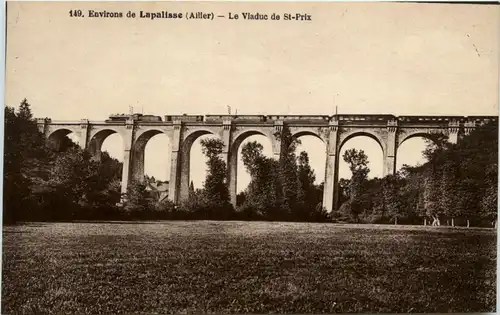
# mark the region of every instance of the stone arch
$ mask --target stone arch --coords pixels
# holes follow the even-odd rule
[[[368,129],[363,129],[353,129],[345,133],[340,135],[339,140],[339,144],[336,153],[337,158],[335,164],[336,173],[335,177],[335,184],[337,187],[338,180],[341,176],[341,172],[340,165],[343,158],[341,155],[342,149],[346,143],[350,140],[355,138],[364,136],[369,138],[375,141],[379,146],[381,150],[382,154],[382,172],[384,172],[386,165],[385,165],[387,149],[386,146],[386,130]],[[335,197],[335,204],[337,204],[338,198],[338,190],[336,190]]]
[[[326,146],[326,140],[319,134],[321,133],[314,132],[316,131],[305,129],[307,130],[298,130],[294,132],[292,132],[292,137],[296,139],[297,139],[303,136],[312,136],[318,139],[320,139]]]
[[[239,147],[244,140],[251,136],[257,135],[261,135],[264,136],[269,139],[269,140],[272,144],[272,140],[269,136],[269,135],[259,130],[255,129],[248,129],[250,130],[245,130],[238,134],[236,134],[232,142],[230,151],[232,152],[236,152],[236,156],[239,148]]]
[[[398,135],[398,142],[397,146],[398,148],[406,141],[413,138],[420,137],[427,139],[431,141],[434,141],[433,136],[438,134],[442,134],[443,135],[448,136],[448,134],[445,130],[437,129],[402,129]]]
[[[207,129],[196,129],[185,136],[183,141],[182,142],[181,147],[181,151],[183,158],[186,154],[189,156],[191,148],[193,144],[199,137],[210,134],[215,136],[220,139],[220,136],[216,133],[211,130]],[[185,160],[184,157],[183,160]]]
[[[220,135],[219,135],[212,130],[204,128],[195,129],[184,136],[182,142],[180,146],[180,156],[181,156],[179,165],[180,169],[180,186],[179,192],[180,200],[187,200],[189,192],[190,174],[190,165],[191,149],[193,144],[199,137],[210,134],[215,136],[220,139]]]
[[[339,193],[338,184],[340,176],[340,162],[343,158],[342,159],[341,153],[343,146],[350,140],[357,137],[365,136],[370,138],[374,140],[378,144],[381,149],[383,158],[386,154],[386,144],[385,142],[386,130],[368,129],[353,129],[344,131],[340,134],[337,148],[336,149],[336,157],[333,168],[335,169],[334,174],[333,184],[334,188],[333,204],[334,208],[338,208],[340,206],[339,201]],[[385,167],[384,158],[382,160],[384,164],[382,167]]]
[[[270,142],[272,146],[274,155],[279,155],[281,140],[276,138],[274,127],[264,127],[260,128],[250,127],[238,127],[237,131],[233,132],[232,139],[232,144],[234,144],[239,138],[241,141],[238,146],[247,138],[253,135],[262,135],[266,137]],[[234,147],[231,145],[231,149]],[[243,138],[240,137],[243,136]]]
[[[204,135],[211,134],[220,138],[220,136],[219,131],[220,127],[216,128],[208,128],[204,126],[195,126],[197,127],[192,127],[184,128],[184,131],[182,135],[182,139],[183,144],[186,143],[194,143],[199,137]]]
[[[73,133],[75,131],[68,128],[59,128],[54,130],[47,136],[47,145],[50,149],[59,151],[61,148],[62,142],[64,141],[68,134]]]
[[[341,134],[339,144],[337,150],[337,155],[339,155],[341,151],[344,144],[351,139],[355,138],[356,137],[365,136],[370,138],[376,141],[379,145],[382,151],[384,157],[385,155],[386,150],[385,145],[385,143],[380,134],[377,132],[372,131],[368,130],[364,130],[358,129],[360,130],[355,130]]]
[[[151,138],[159,134],[167,134],[163,131],[158,129],[149,129],[137,135],[137,138],[133,145],[133,148],[134,152],[142,150],[144,150],[147,144]]]
[[[257,135],[261,135],[267,138],[273,147],[273,140],[268,133],[258,129],[245,129],[234,136],[231,146],[230,151],[228,170],[229,174],[229,191],[231,203],[236,207],[237,185],[238,159],[238,152],[241,145],[246,139],[252,136]]]
[[[321,140],[324,146],[325,154],[327,150],[327,142],[320,134],[310,130],[300,130],[292,134],[292,136],[294,139],[298,139],[301,137],[307,136],[311,136],[317,139]]]
[[[168,136],[170,141],[172,136],[171,130],[169,130],[165,128],[154,128],[156,127],[150,128],[148,127],[147,129],[145,128],[138,129],[136,132],[136,141],[145,141],[144,147],[150,139],[155,136],[159,134],[164,134]]]
[[[159,134],[167,134],[163,130],[157,129],[149,129],[144,131],[137,135],[137,139],[134,142],[132,146],[133,157],[133,162],[131,167],[132,173],[132,178],[135,180],[141,181],[144,179],[145,155],[145,150],[146,146],[151,139],[155,136]],[[169,136],[169,141],[171,144],[171,140]]]
[[[309,160],[309,164],[315,174],[317,181],[325,183],[326,179],[326,161],[328,154],[328,142],[319,134],[308,130],[304,130],[292,134],[293,138],[301,140],[301,144],[296,147],[296,155],[299,159],[301,152],[306,152],[308,156]],[[300,138],[303,137],[312,137],[307,141],[302,141]]]
[[[116,133],[120,134],[120,137],[123,143],[123,138],[121,134],[116,130],[108,128],[104,128],[106,129],[101,129],[94,132],[90,135],[88,148],[89,152],[97,158],[100,158],[102,146],[104,141],[111,135]]]
[[[436,143],[436,139],[433,137],[439,134],[443,135],[448,136],[447,130],[439,129],[416,129],[401,129],[398,135],[396,150],[398,157],[395,164],[395,171],[399,170],[403,164],[414,165],[416,163],[423,163],[424,161],[422,153],[426,146],[425,142],[421,148],[421,144],[416,145],[417,142],[412,143],[407,141],[412,139],[421,138]],[[409,145],[409,147],[404,146],[405,143]],[[417,157],[421,159],[417,161]],[[417,151],[417,146],[419,148]]]

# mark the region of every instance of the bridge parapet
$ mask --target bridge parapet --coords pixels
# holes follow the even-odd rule
[[[309,122],[313,121],[320,122],[328,122],[330,118],[328,115],[269,115],[267,116],[269,120],[273,120],[290,121],[288,122],[295,121],[305,121]]]
[[[185,114],[181,115],[165,115],[164,117],[164,121],[167,122],[179,121],[186,122],[203,122],[204,120],[204,116],[202,115],[190,115]]]
[[[237,123],[242,123],[247,122],[252,123],[267,122],[267,116],[263,115],[234,115],[236,116],[232,116],[232,120],[236,122]]]
[[[331,117],[333,118],[334,116],[338,120],[344,122],[384,122],[390,120],[394,120],[396,117],[393,115],[355,115],[349,114],[347,115],[336,115]]]
[[[437,123],[441,122],[458,121],[460,122],[465,120],[465,117],[461,116],[400,116],[396,118],[401,122],[423,123]]]
[[[467,121],[467,122],[474,123],[477,125],[481,126],[486,124],[490,122],[496,122],[498,121],[497,117],[487,116],[467,116],[469,117],[465,117]]]
[[[234,116],[230,115],[204,115],[206,116],[201,116],[203,122],[203,117],[205,121],[209,123],[216,123],[220,122],[221,123],[224,121],[232,121]]]
[[[330,120],[330,116],[326,115],[180,115],[174,116],[170,115],[165,117],[165,122],[169,122],[175,120],[180,120],[184,122],[195,122],[218,123],[229,120],[238,123],[261,123],[277,121],[296,122],[316,122],[325,123]]]
[[[36,118],[37,125],[38,124],[49,123],[53,121],[49,118]]]
[[[484,124],[492,121],[497,121],[497,117],[493,116],[400,116],[396,118],[401,122],[424,123],[432,123],[451,122],[455,122],[463,123],[472,121]]]

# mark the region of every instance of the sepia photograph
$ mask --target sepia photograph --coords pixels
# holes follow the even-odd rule
[[[497,251],[500,6],[486,3],[353,2],[100,2],[7,1],[5,8],[5,94],[4,107],[1,314],[123,314],[410,313],[495,313],[497,309]]]

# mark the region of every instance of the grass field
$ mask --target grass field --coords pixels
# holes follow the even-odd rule
[[[183,313],[203,312],[232,313],[387,312],[487,312],[496,310],[496,231],[484,229],[460,229],[389,226],[347,226],[328,224],[198,221],[194,222],[28,224],[3,228],[2,314],[53,313],[66,314]]]

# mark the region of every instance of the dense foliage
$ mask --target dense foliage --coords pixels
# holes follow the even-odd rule
[[[350,164],[353,175],[350,181],[341,181],[342,205],[334,215],[337,220],[350,222],[393,223],[431,224],[436,225],[495,225],[497,220],[498,172],[498,126],[496,122],[491,122],[488,128],[477,128],[469,135],[464,137],[456,144],[449,143],[441,136],[430,139],[424,152],[427,162],[420,166],[405,166],[394,175],[369,180],[365,177],[368,172],[366,157],[362,151],[351,150],[346,152],[344,159]]]
[[[66,137],[65,142],[61,143],[59,153],[47,148],[42,135],[39,131],[31,112],[30,106],[27,101],[23,100],[17,111],[11,107],[5,107],[4,178],[3,207],[4,223],[10,223],[22,220],[63,220],[86,219],[105,219],[115,217],[119,209],[115,206],[120,200],[120,184],[122,168],[121,163],[109,156],[106,152],[102,153],[100,160],[94,159],[88,152],[83,150]]]
[[[267,157],[263,153],[263,146],[255,141],[246,143],[242,149],[242,159],[245,167],[251,176],[251,182],[245,191],[241,193],[238,199],[240,200],[238,210],[244,217],[254,219],[304,221],[327,221],[327,215],[321,206],[323,190],[321,186],[315,185],[315,175],[309,163],[307,152],[301,152],[298,158],[295,153],[299,141],[292,138],[286,125],[281,132],[281,152],[279,160]]]
[[[229,200],[229,192],[227,184],[227,167],[225,161],[220,157],[224,147],[222,140],[209,138],[201,140],[202,150],[207,158],[206,164],[208,172],[202,189],[195,190],[191,181],[188,200],[182,202],[176,214],[176,217],[189,219],[193,218],[198,219],[233,219],[237,217]]]

